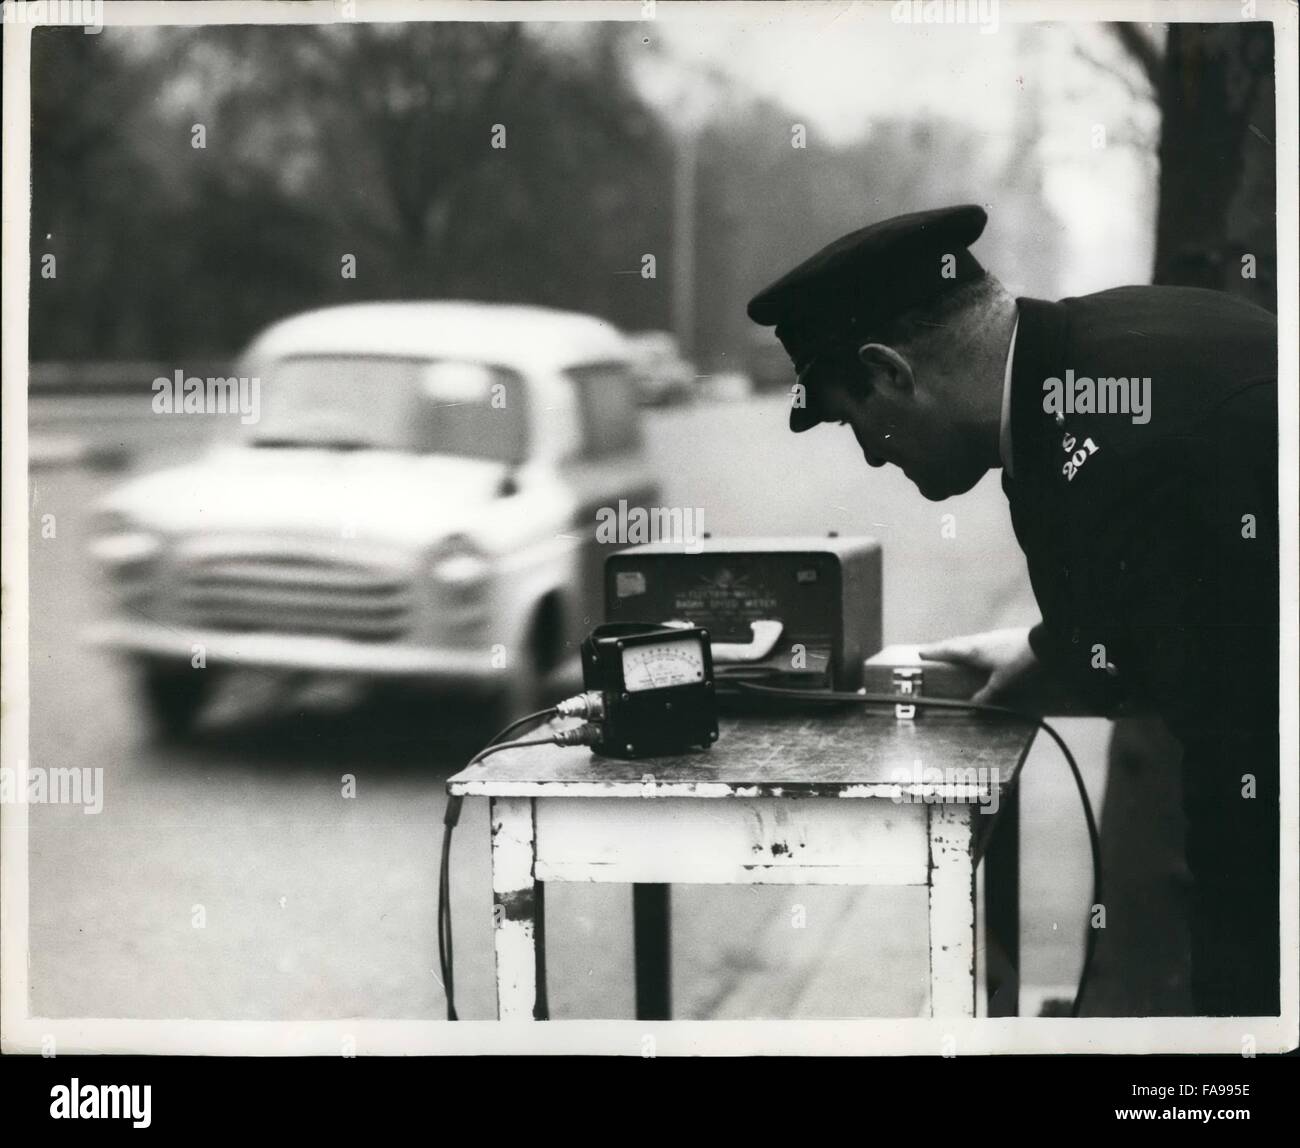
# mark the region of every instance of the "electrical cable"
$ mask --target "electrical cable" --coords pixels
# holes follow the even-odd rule
[[[450,898],[450,852],[453,832],[458,822],[463,800],[462,796],[450,795],[444,814],[444,831],[441,849],[438,891],[437,930],[439,961],[447,1007],[447,1020],[458,1020],[454,1002],[454,952]],[[499,740],[527,723],[550,717],[558,712],[558,707],[551,707],[517,719],[502,730],[466,764],[468,769],[496,752],[534,746],[592,744],[599,732],[599,728],[589,723],[542,738],[508,741]]]
[[[552,717],[558,712],[556,706],[552,706],[526,715],[512,722],[502,729],[487,742],[486,746],[492,746],[502,741],[521,727],[533,722]]]
[[[742,680],[732,682],[733,688],[746,692],[816,702],[874,704],[896,706],[900,704],[992,714],[1020,720],[1046,732],[1059,748],[1074,778],[1087,828],[1092,859],[1093,906],[1101,905],[1103,894],[1099,836],[1093,811],[1082,776],[1074,757],[1064,740],[1051,724],[1038,715],[1006,706],[953,699],[929,698],[923,694],[903,695],[825,691],[810,691],[766,686]],[[1078,1017],[1092,969],[1098,930],[1090,926],[1086,935],[1084,959],[1070,1016]]]

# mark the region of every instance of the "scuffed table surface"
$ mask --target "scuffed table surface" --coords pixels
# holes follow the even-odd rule
[[[502,751],[450,778],[449,793],[467,796],[752,797],[898,797],[900,791],[939,800],[967,800],[1010,785],[1037,731],[1027,723],[1013,720],[992,720],[965,713],[926,713],[912,721],[898,721],[888,708],[827,707],[814,712],[730,716],[720,720],[720,737],[714,748],[681,755],[627,760],[597,756],[587,747],[536,746]],[[942,782],[925,776],[926,769],[943,769],[949,776]],[[954,781],[952,770],[975,771]],[[522,737],[541,736],[540,729]]]

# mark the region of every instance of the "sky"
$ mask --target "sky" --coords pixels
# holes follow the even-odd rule
[[[892,23],[897,5],[826,4],[791,10],[784,6],[692,7],[657,20],[653,35],[684,73],[721,72],[746,90],[789,108],[793,119],[807,123],[811,147],[819,137],[831,145],[869,136],[873,118],[942,116],[970,126],[998,159],[1006,154],[1021,104],[1033,100],[1043,125],[1038,148],[1046,171],[1045,196],[1065,228],[1068,243],[1060,279],[1064,294],[1078,294],[1123,283],[1148,282],[1152,263],[1157,166],[1154,151],[1160,117],[1139,69],[1105,27],[1081,24],[1012,24],[1005,4],[996,25],[925,25]],[[693,116],[708,117],[708,85],[681,81],[660,84],[653,96],[680,117],[695,91]]]

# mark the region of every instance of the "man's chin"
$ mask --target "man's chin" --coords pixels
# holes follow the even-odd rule
[[[950,474],[940,476],[919,478],[909,474],[907,476],[926,500],[934,502],[943,501],[951,497],[966,493],[976,485],[978,477],[969,481]]]

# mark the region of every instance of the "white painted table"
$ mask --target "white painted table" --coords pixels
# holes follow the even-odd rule
[[[890,711],[820,708],[798,714],[725,718],[713,749],[683,756],[625,761],[598,757],[584,747],[535,747],[501,752],[449,779],[450,794],[490,798],[498,1011],[500,1019],[545,1019],[544,886],[549,881],[630,882],[636,893],[638,1017],[652,1020],[668,1016],[667,887],[673,883],[925,886],[929,891],[930,1007],[932,1016],[973,1016],[976,1008],[976,869],[987,845],[984,916],[1002,959],[988,967],[988,1014],[1015,1014],[1018,955],[1018,814],[1014,782],[1036,731],[1019,722],[995,722],[964,714],[927,713],[913,722],[897,721]]]

